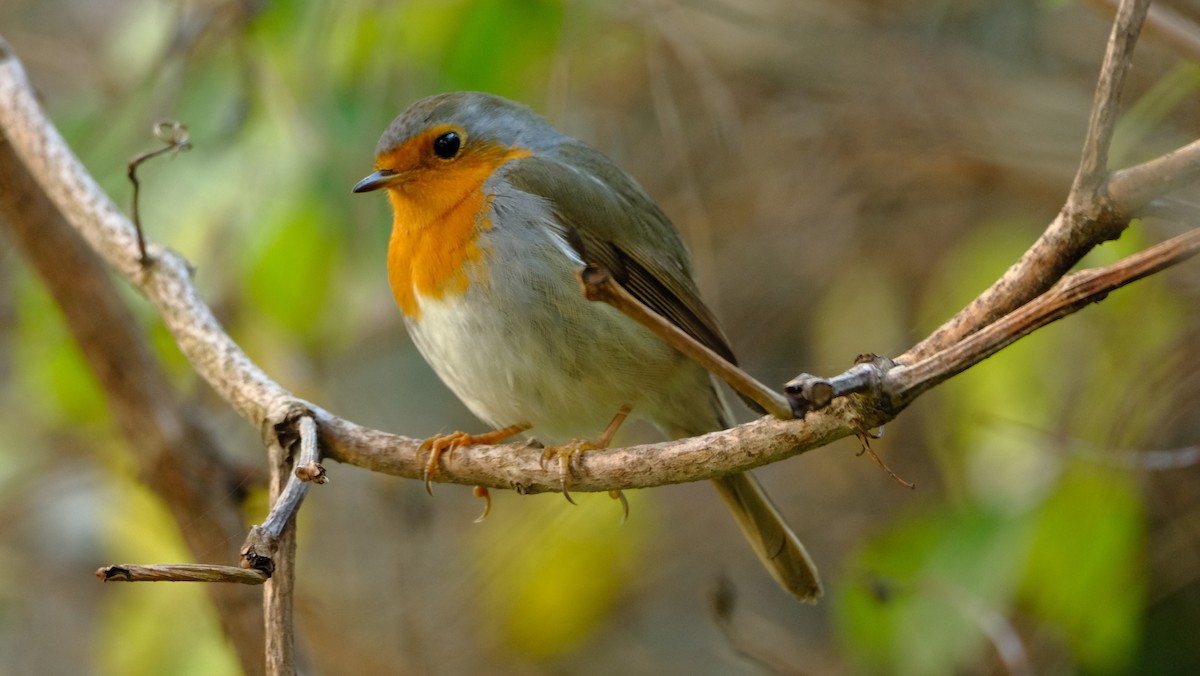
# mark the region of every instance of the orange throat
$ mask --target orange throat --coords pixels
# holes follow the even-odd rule
[[[401,200],[392,195],[394,219],[388,254],[388,273],[390,285],[397,304],[406,317],[416,320],[421,316],[418,297],[438,300],[460,296],[466,292],[470,284],[469,267],[483,258],[477,242],[481,227],[490,227],[485,218],[476,219],[485,201],[482,191],[476,191],[447,214],[424,221],[412,218],[414,210],[397,204]]]
[[[500,165],[510,160],[529,155],[529,151],[522,149],[497,150],[501,151],[477,155],[451,167],[429,167],[416,171],[411,179],[387,189],[394,217],[388,253],[388,272],[390,284],[397,304],[406,317],[419,321],[421,312],[420,303],[425,300],[450,300],[466,293],[473,281],[480,284],[487,282],[482,263],[484,255],[478,241],[480,234],[493,226],[488,217],[491,197],[483,192],[483,184]]]

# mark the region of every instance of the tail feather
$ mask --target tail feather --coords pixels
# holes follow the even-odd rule
[[[756,478],[750,472],[717,478],[713,481],[719,493],[733,513],[738,524],[759,558],[780,585],[799,599],[806,602],[816,602],[823,592],[816,568],[799,539],[786,524]]]

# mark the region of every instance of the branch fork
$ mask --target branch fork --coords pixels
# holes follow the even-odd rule
[[[260,571],[269,577],[274,573],[275,563],[274,558],[285,530],[294,520],[311,485],[325,483],[325,470],[319,463],[319,448],[316,422],[312,414],[302,405],[297,403],[290,406],[275,423],[264,426],[266,444],[271,451],[272,461],[272,497],[270,511],[263,523],[252,527],[241,549],[241,567]]]

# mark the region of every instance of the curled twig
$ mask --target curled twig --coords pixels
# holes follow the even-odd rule
[[[154,126],[152,132],[155,137],[166,144],[161,148],[143,153],[131,159],[128,164],[127,175],[133,186],[131,210],[131,216],[136,232],[141,265],[145,265],[149,262],[143,229],[141,224],[139,207],[140,183],[136,175],[137,169],[143,162],[168,153],[176,154],[192,149],[187,125],[173,121],[161,121]]]

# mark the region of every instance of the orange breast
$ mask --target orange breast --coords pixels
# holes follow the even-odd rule
[[[469,266],[482,260],[483,253],[477,242],[480,233],[493,226],[486,215],[490,198],[483,190],[483,185],[499,166],[511,160],[529,156],[527,149],[511,149],[485,145],[444,164],[426,164],[413,169],[409,179],[388,188],[394,219],[389,247],[388,266],[389,279],[396,302],[406,317],[420,319],[418,297],[434,299],[452,298],[464,294],[470,286]],[[429,142],[421,136],[379,158],[376,166],[406,166],[403,161],[414,152],[408,146]]]

